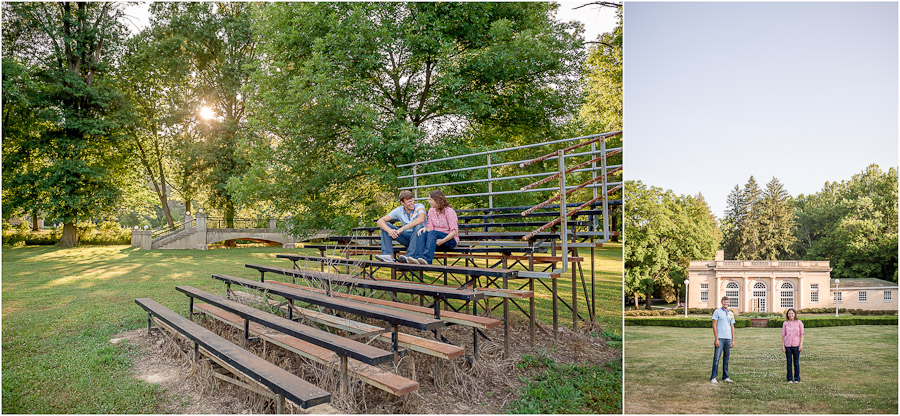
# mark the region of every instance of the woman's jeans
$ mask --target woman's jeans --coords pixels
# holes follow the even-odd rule
[[[799,346],[794,347],[785,347],[785,352],[787,363],[787,381],[800,381],[800,376],[799,359],[800,353]]]
[[[437,240],[445,238],[448,234],[443,232],[432,230],[433,231],[424,232],[422,237],[424,237],[424,244],[420,246],[423,248],[424,254],[421,256],[426,260],[428,264],[432,264],[437,247]],[[457,243],[454,239],[450,239],[440,246],[442,251],[447,251],[456,247]]]
[[[729,364],[731,339],[727,339],[719,338],[719,347],[715,347],[715,353],[712,367],[712,371],[710,379],[716,379],[718,374],[718,364],[720,355],[723,355],[723,379],[729,378],[728,366]]]

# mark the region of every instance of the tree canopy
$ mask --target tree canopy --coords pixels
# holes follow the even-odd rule
[[[10,85],[17,93],[4,96],[5,111],[28,111],[29,115],[4,117],[4,154],[3,197],[5,206],[39,211],[64,223],[60,246],[77,245],[76,219],[113,211],[121,197],[127,172],[116,110],[121,97],[108,76],[127,33],[121,21],[123,4],[115,3],[3,3],[4,21],[4,89]]]
[[[702,195],[692,196],[678,196],[671,191],[646,185],[639,181],[626,181],[624,230],[625,234],[624,257],[625,264],[624,289],[626,296],[633,296],[636,304],[641,295],[647,299],[646,306],[650,310],[652,294],[658,290],[668,291],[667,301],[675,300],[674,291],[684,282],[685,271],[691,259],[713,258],[721,238],[715,219]]]
[[[577,29],[552,19],[556,6],[545,3],[277,3],[266,8],[256,27],[259,33],[271,34],[261,42],[262,69],[253,76],[257,87],[252,107],[260,138],[250,145],[255,153],[249,174],[231,184],[244,203],[271,200],[275,211],[294,213],[296,230],[357,225],[358,214],[378,204],[380,196],[395,194],[397,165],[443,154],[458,146],[496,144],[501,130],[505,141],[552,136],[558,120],[572,116],[578,107],[577,63],[582,59],[582,42]]]

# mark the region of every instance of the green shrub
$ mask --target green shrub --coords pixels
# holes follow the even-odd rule
[[[839,308],[839,314],[850,314],[858,316],[866,316],[877,315],[881,316],[888,315],[898,315],[898,310],[875,310],[853,309]],[[818,314],[827,313],[829,314],[834,313],[835,309],[833,308],[808,308],[800,310],[798,314]]]
[[[78,242],[82,245],[126,245],[131,243],[131,230],[121,228],[118,223],[108,221],[95,225],[90,222],[77,222],[78,232]],[[60,240],[62,229],[55,229],[32,231],[27,227],[10,227],[2,231],[2,245],[19,246],[23,244],[31,246],[44,245],[54,245]]]
[[[841,317],[821,318],[804,320],[801,318],[805,328],[841,326],[858,325],[898,325],[898,318],[891,316],[875,316],[861,317],[849,316],[847,317]],[[776,328],[780,328],[785,320],[784,318],[777,318],[768,320],[768,327]]]
[[[711,328],[712,324],[711,318],[695,318],[691,317],[687,318],[682,317],[646,318],[633,318],[625,317],[623,323],[627,326],[662,326],[692,328]],[[747,319],[736,319],[735,328],[749,327],[751,322]]]

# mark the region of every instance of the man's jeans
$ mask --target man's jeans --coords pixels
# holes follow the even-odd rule
[[[420,240],[419,238],[415,238],[418,230],[424,227],[424,224],[419,224],[400,233],[396,240],[401,244],[409,249],[407,251],[407,256],[415,258],[421,257],[422,253],[417,250],[421,249],[417,244]],[[389,234],[385,231],[381,229],[381,253],[385,255],[389,255],[393,256],[394,252],[393,245],[393,240]],[[399,228],[388,222],[388,227],[395,229],[399,229]]]
[[[787,362],[787,381],[800,381],[800,377],[799,358],[800,354],[799,347],[795,346],[796,347],[785,347],[785,351]],[[793,373],[792,370],[792,365],[793,367]]]
[[[731,339],[725,339],[719,338],[719,345],[721,346],[715,348],[715,352],[710,380],[717,378],[719,357],[724,353],[723,362],[723,379],[729,378],[728,365],[729,364]]]

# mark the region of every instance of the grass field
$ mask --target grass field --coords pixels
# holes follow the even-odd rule
[[[780,328],[736,328],[735,347],[731,353],[729,369],[733,384],[722,383],[715,385],[709,383],[713,353],[711,329],[628,326],[625,333],[625,413],[877,413],[896,414],[898,410],[898,328],[894,326],[858,326],[807,328],[800,360],[802,384],[786,384],[785,356],[781,351]]]
[[[128,346],[110,344],[108,340],[115,334],[145,325],[146,314],[132,301],[138,297],[150,297],[183,315],[187,315],[187,298],[173,289],[177,285],[189,285],[215,293],[222,293],[223,284],[210,278],[213,272],[256,279],[258,273],[242,266],[247,262],[290,267],[289,261],[273,258],[276,253],[299,253],[305,251],[276,248],[247,248],[227,250],[164,250],[142,251],[122,246],[88,246],[71,249],[48,247],[2,248],[2,336],[3,348],[2,409],[4,413],[156,413],[160,391],[156,387],[131,377],[128,370],[138,351]],[[597,252],[597,312],[607,331],[621,334],[621,245],[609,245]],[[543,322],[551,322],[549,291],[538,289],[538,315]],[[566,300],[571,292],[571,277],[560,280],[560,292]],[[560,310],[560,324],[571,325],[571,314]]]

